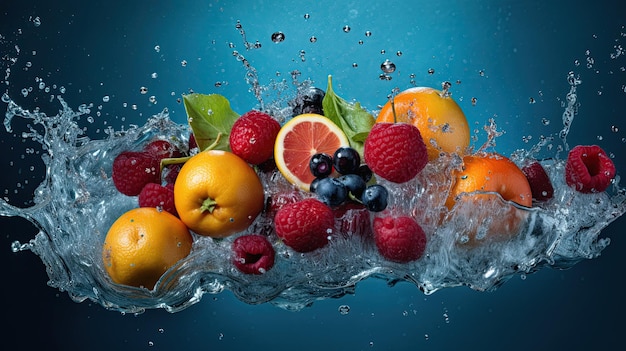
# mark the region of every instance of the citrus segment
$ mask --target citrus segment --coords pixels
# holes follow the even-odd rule
[[[110,228],[105,239],[102,252],[102,257],[105,269],[111,279],[115,283],[152,289],[160,277],[172,266],[181,259],[187,256],[191,251],[193,239],[187,227],[176,217],[168,212],[146,207],[133,209],[120,216]]]
[[[230,152],[215,150],[206,150],[195,155],[184,164],[177,177],[174,187],[174,196],[175,206],[181,220],[195,233],[216,238],[222,238],[244,230],[251,224],[264,207],[264,191],[261,181],[253,168],[240,157]]]
[[[435,89],[427,87],[414,87],[403,91],[394,97],[394,107],[389,100],[382,108],[377,117],[376,122],[398,122],[411,123],[419,129],[427,148],[429,160],[433,160],[439,157],[440,152],[453,153],[464,153],[470,142],[470,129],[466,118],[461,108],[452,98]]]
[[[275,143],[274,154],[274,159],[279,170],[288,181],[305,191],[309,191],[310,184],[315,178],[309,169],[309,162],[312,156],[318,153],[325,153],[331,155],[340,147],[349,147],[349,142],[343,131],[328,118],[318,114],[302,114],[291,119],[280,129]]]

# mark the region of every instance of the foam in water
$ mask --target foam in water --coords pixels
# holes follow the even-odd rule
[[[0,198],[0,216],[21,216],[37,227],[38,233],[28,242],[14,242],[12,248],[15,252],[29,250],[40,257],[49,275],[49,285],[67,293],[76,301],[92,300],[109,309],[137,313],[154,308],[163,308],[171,312],[180,311],[199,301],[205,293],[216,294],[228,289],[241,300],[249,304],[270,303],[289,310],[297,310],[308,306],[318,299],[337,297],[353,293],[358,282],[368,278],[384,279],[391,284],[401,281],[412,282],[427,295],[448,287],[465,286],[482,291],[495,289],[516,274],[528,274],[544,267],[567,268],[582,260],[597,257],[611,240],[600,237],[600,231],[626,212],[626,194],[616,178],[608,192],[582,195],[566,185],[564,179],[564,160],[557,154],[552,158],[541,161],[551,180],[555,190],[553,199],[531,209],[521,208],[501,199],[483,205],[497,218],[512,211],[526,216],[525,225],[513,239],[472,248],[459,244],[467,240],[468,218],[461,215],[467,209],[461,204],[448,214],[445,207],[451,171],[460,166],[459,156],[444,156],[428,165],[415,179],[401,186],[380,180],[391,192],[390,205],[396,212],[413,216],[422,226],[429,239],[423,258],[407,264],[394,263],[381,258],[371,240],[358,228],[350,227],[351,210],[337,220],[337,228],[347,228],[332,233],[330,245],[307,254],[295,253],[278,240],[273,231],[271,217],[262,213],[246,231],[267,234],[277,251],[275,266],[263,275],[244,275],[231,264],[231,243],[237,235],[221,240],[195,235],[192,253],[166,272],[153,291],[110,283],[101,261],[101,248],[108,228],[118,216],[137,205],[137,199],[119,194],[111,181],[112,160],[122,151],[139,149],[155,138],[175,139],[185,146],[190,133],[189,127],[172,122],[166,109],[148,119],[145,124],[118,131],[107,129],[107,137],[97,140],[88,138],[77,122],[81,117],[89,115],[89,106],[81,106],[75,111],[64,100],[62,94],[51,97],[61,108],[57,115],[23,109],[5,92],[1,101],[7,105],[4,126],[10,134],[17,118],[27,122],[28,128],[20,137],[41,144],[45,178],[35,190],[32,207],[20,208]],[[273,89],[284,89],[280,85],[264,86],[259,84],[256,70],[241,53],[233,50],[233,56],[244,64],[245,77],[262,110],[271,110],[283,124],[285,120],[283,101],[265,101],[262,94]],[[568,150],[566,138],[577,110],[576,87],[582,82],[571,72],[567,77],[569,88],[563,113],[562,150]],[[259,173],[268,197],[293,188],[277,171]],[[545,139],[529,149],[517,152],[510,158],[520,166],[533,159],[551,140]],[[501,134],[492,121],[486,127],[489,139],[479,151],[494,150],[496,138]],[[299,92],[312,84],[308,81],[297,83],[299,72],[293,71],[292,78]],[[479,235],[490,224],[488,220],[476,224]],[[451,218],[443,225],[438,224],[442,214]]]

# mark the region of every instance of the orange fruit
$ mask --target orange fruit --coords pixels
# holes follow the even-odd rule
[[[413,87],[401,92],[394,97],[394,107],[393,109],[390,100],[383,106],[377,117],[376,122],[394,122],[394,109],[395,109],[395,122],[411,123],[419,129],[427,148],[429,160],[438,159],[440,152],[464,154],[469,145],[470,139],[470,130],[466,117],[457,103],[449,96],[444,96],[441,91],[427,87]]]
[[[509,159],[501,155],[493,153],[480,155],[466,155],[463,159],[462,169],[452,173],[453,179],[450,192],[446,202],[447,209],[452,210],[457,205],[456,211],[453,215],[461,215],[468,219],[466,226],[469,242],[474,243],[480,226],[484,226],[482,232],[485,237],[509,238],[519,231],[528,213],[524,210],[501,201],[494,193],[499,193],[503,200],[511,201],[521,206],[528,207],[532,206],[532,194],[527,178],[517,165]],[[490,192],[493,194],[485,194],[481,192]]]
[[[240,157],[230,152],[218,150],[206,150],[195,155],[185,162],[176,179],[174,187],[174,198],[175,206],[181,220],[193,231],[198,234],[215,238],[222,238],[244,230],[251,224],[264,207],[264,191],[261,181],[252,167]]]
[[[168,212],[146,207],[133,209],[121,215],[110,228],[105,239],[102,252],[104,268],[114,283],[153,289],[159,278],[178,261],[186,257],[191,251],[193,239],[188,229],[178,218]]]
[[[349,142],[343,131],[328,118],[318,114],[302,114],[293,118],[282,126],[277,136],[274,149],[274,158],[278,169],[288,181],[304,191],[309,191],[310,184],[314,179],[309,167],[309,162],[312,156],[318,153],[325,153],[332,156],[339,147],[349,146]]]

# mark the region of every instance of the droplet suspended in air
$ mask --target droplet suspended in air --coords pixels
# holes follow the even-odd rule
[[[148,88],[144,86],[140,87],[140,93],[142,94],[146,94],[148,92]]]
[[[402,51],[397,51],[396,54],[398,57],[402,56],[403,52],[402,54]]]
[[[338,310],[341,315],[346,315],[348,314],[350,310],[350,306],[346,305],[340,305],[338,309]]]
[[[349,33],[351,30],[350,26],[346,25],[343,27],[343,31],[346,33]]]
[[[311,36],[309,39],[310,42],[313,43],[317,42],[317,38],[315,36]]]
[[[431,75],[435,73],[435,72],[434,68],[429,68],[427,72],[428,72],[429,75]]]
[[[372,34],[372,32],[368,30],[368,31],[365,32],[365,36],[368,37],[370,37]]]
[[[389,74],[394,72],[396,68],[396,65],[392,62],[390,60],[386,59],[381,65],[381,70],[385,73]]]
[[[285,35],[283,32],[279,31],[275,32],[271,35],[271,40],[275,43],[279,43],[284,41],[285,39]]]

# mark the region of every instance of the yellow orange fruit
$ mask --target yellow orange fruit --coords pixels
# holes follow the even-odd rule
[[[438,158],[441,152],[463,154],[469,145],[470,139],[470,129],[465,115],[460,107],[453,98],[436,89],[425,87],[413,87],[401,92],[394,97],[394,108],[389,100],[382,108],[377,117],[376,122],[394,122],[394,109],[395,111],[395,121],[399,122],[410,123],[418,128],[427,147],[429,161]]]
[[[206,150],[195,155],[185,162],[176,179],[174,187],[174,196],[175,206],[181,220],[194,232],[198,234],[215,238],[222,238],[244,230],[251,224],[264,207],[264,191],[261,181],[253,168],[240,157],[230,152],[218,150]]]
[[[494,193],[499,193],[503,200],[511,201],[521,206],[528,207],[532,206],[532,194],[527,178],[514,162],[504,156],[492,153],[481,155],[466,155],[463,159],[462,169],[452,172],[453,179],[449,195],[445,204],[450,211],[460,201],[464,202],[457,209],[456,215],[463,215],[467,220],[468,238],[470,242],[474,242],[480,226],[488,226],[482,234],[489,237],[508,238],[518,232],[527,215],[526,211],[515,206],[504,203]],[[482,192],[490,192],[493,194],[486,194]]]
[[[155,208],[135,208],[121,215],[110,228],[105,239],[102,252],[102,257],[105,270],[113,282],[120,284],[153,289],[159,278],[171,267],[190,253],[193,241],[192,237],[188,229],[178,218],[166,211],[160,211]]]
[[[277,136],[274,148],[274,158],[278,169],[287,180],[302,190],[309,191],[310,184],[315,178],[310,171],[309,164],[311,157],[317,153],[325,153],[332,156],[337,149],[344,146],[349,146],[349,142],[344,132],[328,118],[318,114],[303,114],[293,118],[282,126]]]

